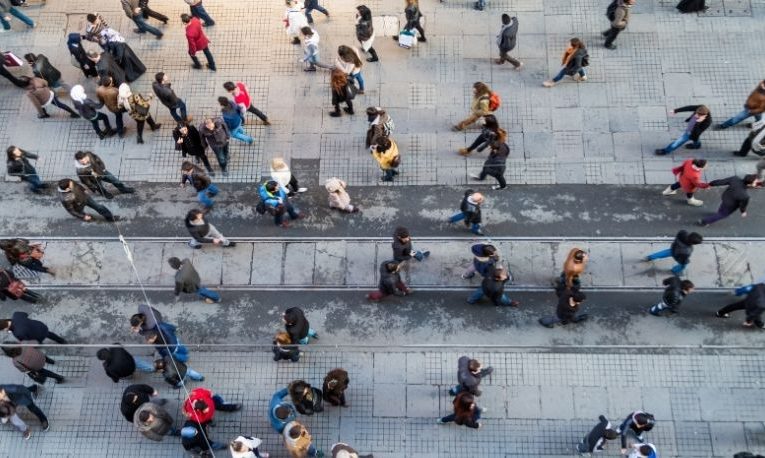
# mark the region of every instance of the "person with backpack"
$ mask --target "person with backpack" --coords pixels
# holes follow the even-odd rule
[[[155,131],[161,128],[162,123],[156,123],[150,113],[150,104],[151,96],[145,97],[140,94],[133,94],[127,83],[122,83],[118,89],[119,93],[118,102],[119,107],[126,110],[131,118],[136,122],[137,130],[137,144],[144,144],[143,134],[145,123],[148,123],[151,131]]]
[[[491,186],[493,190],[501,190],[507,187],[506,181],[504,175],[506,168],[506,162],[509,155],[509,147],[506,142],[507,138],[507,132],[503,129],[498,129],[498,138],[491,143],[491,150],[488,157],[484,163],[480,174],[474,174],[470,176],[477,181],[483,181],[488,176],[493,176],[499,184]]]
[[[496,118],[493,114],[489,114],[483,117],[483,124],[481,132],[471,145],[466,148],[462,148],[458,150],[458,153],[463,156],[469,156],[472,152],[474,150],[481,152],[487,147],[491,145],[494,140],[496,140],[499,134],[499,126]]]
[[[606,38],[604,45],[607,49],[613,50],[617,48],[613,43],[621,31],[623,31],[627,27],[630,17],[630,10],[636,0],[613,0],[607,9],[606,15],[611,23],[609,30],[603,32],[602,35]]]
[[[482,219],[481,212],[481,206],[484,201],[484,197],[481,193],[475,192],[471,189],[468,189],[464,194],[463,198],[460,205],[460,211],[449,218],[448,222],[455,223],[462,220],[466,226],[470,228],[471,232],[477,235],[484,235],[481,226]]]
[[[367,58],[367,62],[375,62],[379,61],[378,55],[373,47],[375,32],[373,27],[372,14],[370,9],[365,5],[360,5],[356,7],[356,24],[355,26],[356,36],[359,41],[363,51],[369,53],[371,57]]]
[[[520,70],[524,64],[516,58],[510,56],[508,53],[514,49],[516,45],[516,40],[519,24],[517,17],[511,17],[507,14],[502,14],[501,18],[502,24],[499,34],[497,36],[497,44],[499,49],[500,57],[494,62],[499,65],[509,62],[514,66],[516,70]]]
[[[476,81],[473,85],[473,98],[471,104],[471,113],[468,117],[456,124],[452,129],[456,131],[461,131],[470,126],[483,117],[488,115],[497,110],[500,104],[499,96],[495,93],[491,91],[490,87],[485,83]]]
[[[689,141],[693,142],[686,145],[686,149],[697,149],[701,148],[701,143],[699,140],[700,135],[711,125],[712,119],[709,108],[704,105],[693,105],[689,106],[684,106],[671,111],[671,114],[693,111],[693,114],[685,120],[688,124],[683,134],[678,138],[664,148],[655,150],[655,155],[664,155],[669,154]]]
[[[681,165],[672,169],[672,174],[678,178],[676,182],[668,186],[661,194],[667,196],[676,194],[677,190],[681,188],[686,193],[687,203],[693,206],[699,206],[703,205],[703,201],[694,198],[694,194],[697,189],[704,189],[709,188],[709,184],[703,181],[701,176],[703,171],[707,165],[706,159],[698,159],[688,158]]]
[[[661,316],[665,310],[672,314],[677,313],[682,302],[686,296],[692,292],[695,286],[690,280],[680,280],[677,276],[673,276],[664,279],[662,283],[666,286],[665,290],[660,301],[649,309],[649,313],[655,316]]]
[[[627,446],[627,438],[628,434],[634,435],[634,438],[642,444],[644,440],[643,434],[652,430],[655,424],[655,418],[653,414],[638,410],[633,412],[626,417],[617,430],[620,436],[621,448],[622,455],[626,455],[628,451]]]
[[[370,148],[378,143],[381,139],[390,137],[395,127],[392,119],[388,113],[381,107],[369,107],[366,109],[367,119],[369,125],[366,136],[366,148]]]
[[[386,137],[380,139],[376,145],[372,145],[372,155],[378,164],[383,173],[381,181],[386,182],[392,182],[395,176],[398,175],[398,168],[401,162],[399,151],[397,145],[394,140]]]
[[[679,276],[685,269],[690,261],[690,257],[693,251],[693,246],[703,243],[703,236],[695,232],[690,233],[685,230],[680,230],[676,235],[669,249],[660,250],[645,257],[643,260],[648,262],[669,257],[671,257],[678,263],[670,269],[674,275]]]
[[[584,68],[589,66],[589,56],[585,45],[581,39],[575,37],[570,40],[569,46],[564,53],[561,60],[562,67],[558,74],[550,80],[543,82],[543,86],[549,88],[553,87],[565,76],[571,76],[578,82],[586,81],[587,77]]]

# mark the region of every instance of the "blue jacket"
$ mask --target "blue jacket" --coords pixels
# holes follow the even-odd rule
[[[273,194],[267,191],[266,186],[266,182],[260,186],[259,191],[259,196],[266,206],[272,207],[276,208],[279,204],[283,204],[287,202],[287,197],[286,193],[282,187],[280,186],[277,191]]]
[[[177,327],[169,323],[160,322],[157,327],[160,335],[157,341],[156,350],[163,358],[170,355],[167,348],[169,347],[170,352],[175,352],[179,343],[175,332]],[[163,345],[163,340],[167,346]]]
[[[282,400],[289,395],[287,387],[276,392],[271,399],[269,406],[269,417],[271,424],[275,431],[281,434],[287,424],[295,420],[297,416],[295,409],[292,402]],[[278,418],[275,413],[276,409],[283,406],[291,410],[286,419],[283,420]]]
[[[230,105],[226,108],[222,109],[221,115],[229,131],[233,131],[242,125],[242,115],[239,110],[238,106],[233,102],[229,101]]]
[[[479,243],[481,244],[475,244],[471,247],[471,251],[475,257],[474,256],[473,264],[475,269],[482,277],[486,276],[488,271],[496,262],[495,258],[486,257],[483,253],[483,249],[487,244]]]

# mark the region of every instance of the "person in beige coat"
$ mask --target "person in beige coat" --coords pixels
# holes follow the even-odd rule
[[[51,90],[46,80],[38,77],[29,78],[27,88],[27,95],[38,113],[38,118],[42,119],[51,117],[46,110],[49,105],[53,105],[69,113],[71,118],[79,118],[80,116],[71,108],[59,100],[54,91]]]
[[[284,443],[291,458],[322,457],[324,452],[319,451],[312,443],[312,438],[305,426],[295,420],[285,425],[283,432]]]
[[[346,190],[347,185],[346,182],[336,177],[332,177],[325,182],[325,189],[327,190],[329,203],[330,208],[335,208],[348,213],[356,213],[361,211],[359,207],[351,204],[351,199]]]
[[[482,82],[476,82],[473,86],[473,97],[471,105],[471,112],[469,116],[457,124],[452,128],[456,131],[461,131],[473,124],[484,116],[491,114],[490,105],[491,90],[489,86]]]

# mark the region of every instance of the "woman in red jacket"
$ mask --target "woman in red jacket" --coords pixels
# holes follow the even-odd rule
[[[198,69],[202,68],[201,64],[196,55],[197,51],[202,51],[206,57],[207,61],[207,67],[212,71],[216,71],[216,66],[212,55],[208,47],[209,41],[203,31],[201,23],[199,19],[184,13],[180,16],[182,21],[186,26],[186,36],[188,43],[188,52],[193,62],[193,68]]]
[[[706,167],[707,163],[706,159],[688,159],[683,162],[681,166],[672,169],[672,173],[677,177],[677,181],[668,187],[663,191],[663,195],[667,196],[675,194],[680,187],[686,194],[688,204],[694,206],[699,206],[703,205],[703,201],[694,198],[694,192],[698,189],[705,189],[709,187],[709,184],[703,181],[701,176],[703,171]]]
[[[183,408],[183,412],[188,419],[203,425],[211,422],[214,418],[216,409],[221,411],[228,412],[237,411],[241,409],[241,404],[237,403],[226,403],[222,397],[205,388],[196,388],[190,392],[188,398],[184,401]]]

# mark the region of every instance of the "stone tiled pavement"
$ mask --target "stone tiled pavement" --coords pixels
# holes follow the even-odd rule
[[[765,14],[765,0],[711,0],[707,14],[679,15],[674,8],[675,0],[640,0],[628,30],[619,37],[616,52],[603,49],[599,32],[607,27],[603,0],[489,0],[486,13],[471,11],[469,1],[422,1],[429,42],[406,52],[383,35],[375,42],[382,61],[363,68],[368,87],[356,106],[380,105],[388,108],[397,123],[396,136],[403,155],[402,173],[395,185],[462,184],[482,159],[458,157],[454,151],[473,139],[476,132],[452,133],[449,126],[466,113],[473,81],[486,80],[504,99],[497,116],[510,133],[511,156],[507,173],[509,183],[664,183],[667,166],[688,156],[682,149],[672,158],[654,158],[653,151],[681,132],[684,116],[668,116],[668,110],[684,104],[706,103],[717,121],[736,112],[762,75],[762,19]],[[179,0],[151,0],[154,8],[172,17],[162,41],[132,33],[133,23],[124,16],[116,0],[94,3],[81,0],[63,0],[24,10],[39,23],[34,31],[26,31],[14,20],[14,32],[0,35],[0,46],[21,55],[29,50],[48,55],[70,83],[81,82],[81,73],[70,65],[65,46],[66,32],[77,30],[94,7],[121,32],[148,67],[148,73],[132,85],[136,92],[149,93],[153,73],[162,70],[170,74],[177,92],[186,99],[195,118],[218,111],[215,98],[223,93],[221,82],[236,78],[248,82],[257,105],[269,114],[275,125],[266,128],[253,122],[246,128],[258,139],[251,148],[237,142],[232,148],[231,181],[257,181],[272,156],[319,160],[314,171],[321,178],[338,175],[353,185],[378,183],[378,168],[363,150],[364,116],[329,118],[328,73],[304,74],[296,60],[301,54],[300,48],[289,44],[282,29],[283,4],[279,2],[206,0],[207,9],[219,24],[208,31],[219,67],[218,73],[193,71],[185,53],[186,45],[178,16],[186,7]],[[47,180],[72,174],[72,152],[88,147],[102,154],[110,168],[129,180],[174,181],[180,158],[170,140],[171,119],[164,107],[152,107],[157,118],[166,125],[159,133],[148,133],[146,145],[135,145],[132,131],[126,140],[115,138],[98,142],[86,121],[71,121],[53,109],[54,117],[40,122],[22,92],[4,83],[0,92],[0,144],[14,143],[42,153],[38,169]],[[565,83],[549,91],[539,83],[555,71],[566,40],[576,34],[589,44],[592,66],[587,84]],[[323,60],[333,60],[333,50],[340,44],[356,45],[353,29],[354,1],[334,0],[327,2],[333,20],[317,15]],[[747,130],[740,128],[705,133],[703,149],[694,155],[712,160],[712,167],[728,174],[753,169],[752,158],[732,160],[729,151],[738,147]],[[517,55],[527,64],[522,72],[493,65],[494,39],[502,11],[517,15],[521,23]],[[366,1],[376,16],[401,16],[403,7],[398,1]],[[91,93],[94,82],[85,83]]]

